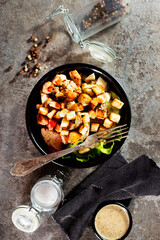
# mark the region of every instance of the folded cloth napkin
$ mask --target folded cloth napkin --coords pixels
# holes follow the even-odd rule
[[[52,216],[55,221],[59,224],[70,240],[78,240],[82,235],[85,229],[88,225],[95,211],[99,204],[105,201],[111,201],[109,200],[120,201],[126,199],[134,198],[139,196],[154,195],[160,195],[160,170],[157,166],[155,162],[151,159],[144,155],[136,159],[130,163],[127,163],[126,161],[120,153],[117,153],[110,159],[100,166],[93,172],[88,176],[67,196],[64,205],[55,212]]]

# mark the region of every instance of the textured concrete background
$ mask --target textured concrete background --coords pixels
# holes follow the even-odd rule
[[[74,62],[81,62],[90,63],[106,70],[115,77],[124,88],[130,100],[132,111],[132,124],[130,134],[121,150],[122,153],[129,162],[141,155],[145,154],[152,158],[160,167],[160,70],[160,0],[138,0],[132,1],[132,15],[111,28],[97,35],[92,38],[106,43],[115,50],[122,61],[108,64],[103,64],[91,58],[87,52],[83,52],[77,44],[73,43],[64,29],[62,20],[59,16],[56,21],[46,21],[46,16],[56,7],[63,4],[74,11],[77,7],[85,5],[83,1],[77,0],[75,1],[71,0],[65,1],[61,0],[16,0],[0,0],[0,49],[1,53],[0,58],[1,75],[0,106],[1,111],[0,120],[1,149],[0,188],[0,239],[9,240],[63,240],[68,239],[60,228],[49,216],[46,220],[36,232],[32,234],[26,234],[17,230],[13,225],[11,221],[11,213],[15,207],[28,202],[30,191],[35,182],[41,177],[57,168],[56,165],[50,164],[24,178],[16,178],[11,176],[9,172],[15,161],[19,159],[23,159],[40,155],[29,138],[25,124],[25,106],[30,92],[41,76],[54,67],[67,63]],[[132,213],[134,222],[132,230],[126,240],[160,240],[160,197],[150,196],[132,200],[129,207]],[[18,75],[16,83],[9,84],[9,82],[21,68],[21,64],[24,60],[31,45],[27,40],[31,35],[35,35],[40,41],[48,35],[52,37],[52,40],[45,49],[41,50],[40,60],[42,64],[42,70],[37,78],[27,78]],[[65,195],[69,191],[88,174],[94,169],[87,169],[81,170],[75,169],[65,169],[67,180],[64,186]],[[97,239],[91,229],[87,229],[81,239],[86,240]],[[13,70],[9,72],[4,71],[9,65],[13,65]],[[52,54],[53,61],[47,62],[46,58]]]

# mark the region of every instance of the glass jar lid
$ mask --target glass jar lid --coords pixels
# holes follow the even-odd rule
[[[60,187],[56,182],[51,179],[43,179],[39,181],[32,187],[31,194],[30,196],[33,207],[39,211],[47,212],[50,211],[54,210],[55,211],[58,207],[63,197],[62,191]]]
[[[39,213],[32,207],[25,205],[20,205],[13,211],[12,216],[12,221],[15,226],[20,230],[24,232],[34,232],[39,226],[41,222],[41,217]]]
[[[89,51],[92,57],[93,57],[97,60],[101,61],[102,62],[111,62],[114,60],[122,60],[119,58],[117,58],[116,54],[113,49],[112,49],[105,44],[101,42],[95,41],[90,41],[82,39],[81,35],[76,26],[72,18],[69,14],[69,10],[61,5],[52,12],[47,18],[50,19],[54,19],[57,15],[61,14],[65,14],[64,20],[66,27],[67,30],[72,39],[77,43],[79,43],[82,49],[86,49],[86,46]]]

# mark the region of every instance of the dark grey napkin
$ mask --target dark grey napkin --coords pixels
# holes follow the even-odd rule
[[[67,200],[62,207],[55,212],[52,216],[55,220],[61,227],[68,237],[72,240],[78,240],[82,235],[86,227],[90,221],[98,205],[104,201],[108,201],[112,200],[119,201],[126,199],[134,198],[139,196],[152,195],[160,195],[160,170],[157,166],[155,162],[151,159],[144,155],[136,159],[130,163],[127,163],[126,161],[120,153],[116,153],[112,158],[108,160],[82,181],[66,198]]]

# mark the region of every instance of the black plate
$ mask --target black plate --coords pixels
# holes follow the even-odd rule
[[[41,91],[43,84],[47,81],[51,81],[56,74],[66,74],[69,78],[69,71],[77,69],[82,74],[88,75],[94,72],[96,76],[100,76],[109,83],[109,89],[115,92],[120,98],[124,103],[121,113],[121,117],[120,124],[127,123],[130,128],[131,120],[131,112],[129,102],[127,97],[124,91],[118,82],[108,73],[102,69],[92,65],[81,63],[74,63],[70,64],[63,65],[53,69],[43,76],[37,83],[31,92],[27,102],[26,111],[26,123],[28,132],[33,143],[39,151],[43,154],[48,154],[49,152],[48,148],[43,139],[41,135],[40,128],[41,128],[37,123],[37,113],[36,104],[41,103],[40,91]],[[99,158],[98,156],[94,159],[87,162],[80,162],[74,159],[58,159],[53,163],[63,166],[67,167],[80,168],[92,167],[101,164],[115,154],[121,147],[126,139],[116,142],[113,150],[110,155],[102,154]]]

